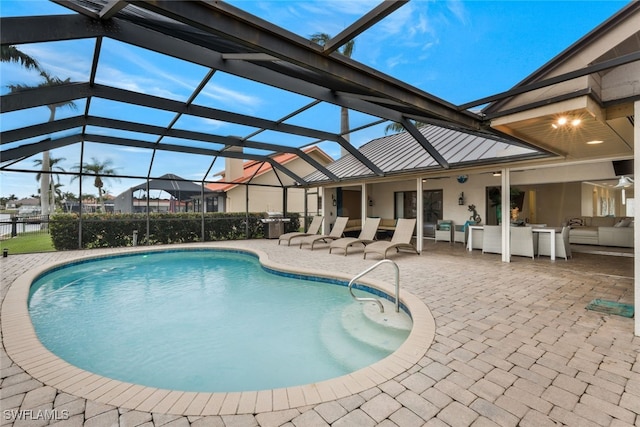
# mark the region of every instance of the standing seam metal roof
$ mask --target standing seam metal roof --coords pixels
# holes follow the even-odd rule
[[[419,128],[420,132],[446,159],[452,169],[466,167],[491,161],[500,161],[542,157],[549,154],[530,148],[523,148],[513,155],[505,156],[501,153],[513,144],[494,139],[433,125],[428,125]],[[382,169],[385,174],[396,174],[405,171],[440,169],[440,166],[407,131],[373,140],[360,147],[359,151],[369,158]],[[374,174],[349,154],[326,167],[341,179],[354,179],[368,176]],[[319,172],[315,172],[304,178],[310,182],[324,182],[329,181]]]

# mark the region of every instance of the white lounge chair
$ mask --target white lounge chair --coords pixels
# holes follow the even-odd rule
[[[397,220],[396,228],[393,235],[391,241],[377,241],[365,246],[364,251],[364,259],[368,253],[376,253],[381,255],[386,259],[388,250],[395,249],[397,253],[402,249],[406,249],[419,254],[416,248],[411,243],[416,223],[416,219],[407,219],[401,218]]]
[[[278,244],[279,246],[281,241],[286,241],[289,247],[291,243],[291,240],[295,238],[318,234],[323,220],[323,216],[314,216],[313,219],[306,232],[291,232],[283,234],[279,237]]]
[[[337,217],[337,218],[330,233],[326,235],[322,234],[305,236],[300,243],[300,248],[306,244],[310,245],[310,249],[313,250],[315,243],[319,241],[327,242],[330,240],[336,240],[342,237],[345,228],[349,217]]]
[[[374,241],[381,218],[367,218],[358,237],[345,237],[332,241],[329,248],[329,253],[331,253],[333,249],[339,249],[343,250],[345,256],[347,255],[349,247],[357,244],[361,244],[364,246]]]

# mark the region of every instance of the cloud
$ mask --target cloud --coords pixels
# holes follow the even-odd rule
[[[399,64],[403,64],[408,62],[408,60],[404,59],[405,55],[401,54],[399,54],[392,57],[387,58],[385,62],[388,68],[393,68],[399,65]]]
[[[459,0],[447,0],[447,6],[448,10],[458,19],[460,23],[465,24],[465,25],[469,23],[469,17],[468,12],[465,7],[463,3]]]
[[[226,125],[227,123],[222,121],[206,118],[198,117],[198,121],[202,123],[204,127],[207,131],[218,129]]]
[[[168,73],[166,70],[177,70],[175,63],[171,63],[165,68],[150,60],[150,56],[155,54],[143,55],[124,46],[119,45],[117,49],[110,48],[110,54],[117,54],[125,61],[136,65],[140,70],[144,70],[145,75],[133,74],[130,66],[126,72],[122,72],[120,68],[114,68],[100,64],[107,69],[102,75],[108,75],[111,81],[116,82],[118,86],[139,92],[146,93],[171,99],[184,99],[191,94],[200,82],[200,78],[204,77],[204,68],[195,67],[190,64],[190,73],[183,70]],[[215,84],[212,80],[200,94],[226,105],[241,105],[253,107],[261,104],[261,100],[255,96]],[[168,86],[176,89],[183,88],[184,92],[179,93],[167,90]],[[122,67],[122,61],[117,61],[118,67]],[[198,71],[202,71],[201,75],[194,76]]]
[[[210,82],[200,94],[225,104],[234,105],[240,104],[245,106],[254,108],[259,106],[262,102],[261,99],[252,95],[245,94],[239,91],[233,90]]]
[[[21,46],[21,50],[38,60],[42,68],[50,74],[63,80],[69,78],[73,81],[87,81],[91,67],[91,55],[86,55],[87,42],[58,42],[53,49],[51,43],[41,43],[30,45]]]

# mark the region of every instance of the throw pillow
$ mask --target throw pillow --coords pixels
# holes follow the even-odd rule
[[[582,218],[570,218],[567,224],[570,227],[583,226],[584,224]]]

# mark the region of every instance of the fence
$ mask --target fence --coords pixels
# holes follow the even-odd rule
[[[0,238],[5,239],[18,236],[21,234],[28,233],[32,234],[35,233],[49,234],[49,217],[46,215],[20,215],[0,214]]]

